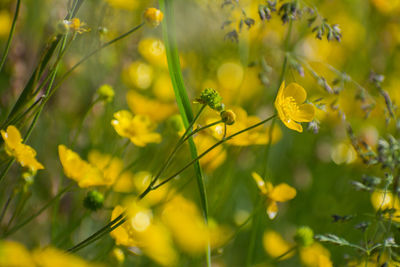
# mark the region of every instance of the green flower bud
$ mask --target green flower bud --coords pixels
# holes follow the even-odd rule
[[[106,102],[111,102],[113,100],[115,93],[113,89],[110,85],[106,84],[105,84],[101,86],[100,86],[97,92],[98,96],[99,94],[100,99]]]
[[[203,90],[200,96],[197,100],[199,103],[208,105],[211,108],[218,111],[222,111],[224,110],[224,106],[221,101],[222,101],[222,98],[217,91],[211,88],[207,88]]]
[[[222,120],[225,124],[230,125],[234,124],[236,120],[236,115],[233,111],[229,109],[230,110],[222,111],[220,114]]]
[[[305,247],[312,245],[314,241],[314,235],[313,231],[310,227],[306,226],[302,226],[297,229],[296,233],[294,238],[298,245]]]
[[[90,191],[89,191],[83,201],[84,207],[90,210],[95,211],[103,207],[104,198],[103,194],[102,194],[96,190],[92,190]]]

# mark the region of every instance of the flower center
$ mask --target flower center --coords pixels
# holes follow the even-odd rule
[[[283,100],[282,109],[284,114],[286,118],[287,118],[289,122],[293,116],[293,114],[295,114],[298,112],[299,108],[298,104],[297,103],[293,97],[287,97]]]

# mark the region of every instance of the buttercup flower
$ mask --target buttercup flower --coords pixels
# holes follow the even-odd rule
[[[309,122],[313,119],[315,114],[315,110],[313,105],[304,103],[306,99],[307,94],[304,88],[296,83],[291,83],[285,87],[285,82],[283,82],[280,87],[275,102],[275,106],[278,112],[279,117],[287,128],[300,132],[304,131],[302,127],[298,122]]]
[[[59,157],[64,170],[65,175],[70,178],[76,181],[81,188],[85,188],[93,186],[110,186],[115,182],[116,176],[110,174],[115,165],[114,160],[109,160],[110,164],[107,168],[103,167],[105,163],[106,159],[98,153],[93,154],[93,152],[89,155],[89,159],[92,163],[94,158],[98,161],[96,165],[91,164],[83,159],[75,152],[69,149],[63,145],[58,145]]]
[[[136,146],[144,147],[149,143],[161,143],[161,135],[152,131],[155,127],[147,116],[138,115],[134,116],[129,111],[125,110],[121,110],[113,114],[115,119],[111,123],[116,131],[120,136],[129,138]]]
[[[145,12],[144,14],[144,18],[149,25],[153,27],[154,27],[158,26],[161,22],[163,18],[163,13],[159,10],[155,8],[148,8]]]
[[[7,127],[7,131],[1,130],[1,135],[5,142],[5,149],[7,154],[13,157],[19,162],[22,167],[26,167],[30,169],[30,171],[35,172],[40,169],[44,169],[43,165],[37,161],[35,157],[37,152],[31,147],[22,143],[23,140],[19,131],[15,126],[11,125]]]
[[[266,198],[267,212],[270,219],[274,219],[276,217],[278,210],[277,202],[285,202],[290,200],[294,198],[297,193],[295,189],[285,183],[282,183],[274,187],[270,182],[265,183],[263,179],[256,172],[252,172],[252,176],[261,192]]]

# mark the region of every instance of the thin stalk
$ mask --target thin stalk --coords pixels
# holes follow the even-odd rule
[[[261,125],[276,117],[276,115],[274,115],[260,122],[242,130],[235,133],[219,141],[202,153],[197,157],[191,161],[186,165],[178,171],[163,181],[152,188],[151,190],[154,190],[168,182],[184,171],[194,163],[198,161],[208,153],[223,143],[244,132],[248,131]],[[143,197],[145,196],[140,196]]]
[[[14,233],[23,227],[34,219],[38,216],[49,207],[53,204],[53,202],[60,198],[63,194],[67,192],[71,189],[73,185],[71,185],[66,187],[62,190],[55,196],[51,199],[40,209],[32,215],[19,224],[15,226],[5,233],[3,237],[5,238]]]
[[[180,138],[174,148],[170,154],[167,158],[167,159],[161,167],[158,172],[152,180],[149,185],[146,189],[139,197],[139,199],[143,198],[140,196],[144,195],[143,196],[147,194],[146,190],[147,191],[150,191],[152,187],[157,181],[158,179],[164,171],[170,164],[170,163],[177,152],[183,143],[194,134],[193,131],[188,135],[189,131],[191,131],[192,127],[206,107],[206,105],[203,105],[198,112],[195,117],[190,123],[188,127],[186,129],[184,133]]]
[[[4,65],[9,51],[15,30],[15,27],[16,23],[19,13],[21,0],[17,0],[16,8],[12,24],[8,38],[6,45],[5,50],[2,57],[0,65],[0,73],[2,70]]]
[[[6,227],[4,232],[7,232],[10,227],[15,219],[16,218],[20,215],[24,208],[27,201],[31,195],[31,192],[21,192],[21,196],[18,199],[16,207]]]
[[[297,249],[297,246],[293,246],[293,247],[286,251],[286,252],[275,258],[272,260],[276,262],[280,260],[292,252]]]
[[[11,193],[6,202],[1,213],[0,218],[0,226],[1,224],[1,223],[5,215],[10,203],[11,203],[12,200],[15,195],[14,191],[13,193]]]
[[[126,215],[123,213],[103,227],[93,234],[81,242],[71,248],[67,250],[67,252],[72,253],[73,253],[85,247],[93,242],[99,238],[96,237],[103,236],[105,232],[113,227],[113,226],[118,225],[118,226],[122,224],[119,224],[120,221],[125,221]]]
[[[94,55],[101,51],[103,49],[124,38],[139,29],[145,24],[143,23],[142,23],[137,26],[136,26],[127,32],[106,43],[102,45],[98,48],[91,52],[79,61],[64,74],[60,79],[54,86],[54,90],[50,93],[50,97],[54,93],[66,78],[68,78],[71,73],[78,67]]]

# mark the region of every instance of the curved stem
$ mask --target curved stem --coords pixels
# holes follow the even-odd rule
[[[8,38],[6,45],[5,50],[0,63],[0,73],[2,70],[4,65],[10,48],[12,39],[15,31],[15,27],[16,23],[19,13],[21,0],[17,0],[16,8],[12,24]]]

